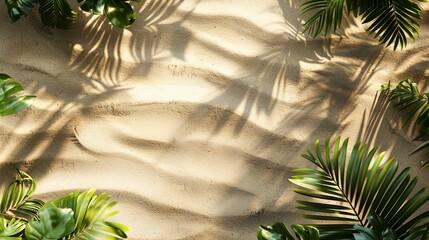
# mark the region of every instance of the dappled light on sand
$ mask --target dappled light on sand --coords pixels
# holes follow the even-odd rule
[[[14,166],[20,166],[38,181],[38,197],[49,198],[75,190],[95,187],[111,194],[118,203],[119,213],[114,219],[130,227],[129,239],[253,239],[258,226],[281,220],[290,223],[300,222],[289,180],[292,169],[310,165],[299,156],[317,140],[332,135],[347,135],[354,141],[363,140],[387,150],[406,166],[418,166],[417,155],[410,160],[407,155],[415,146],[411,138],[397,127],[397,112],[386,109],[376,93],[383,83],[411,77],[423,86],[427,73],[427,32],[404,52],[393,52],[367,37],[362,26],[349,21],[344,30],[347,36],[334,36],[329,39],[310,39],[302,33],[302,17],[297,10],[301,2],[277,0],[234,1],[220,0],[149,0],[136,7],[139,15],[135,23],[127,29],[115,29],[106,18],[82,14],[71,31],[51,30],[42,27],[33,14],[14,24],[10,23],[2,2],[0,18],[0,72],[6,72],[26,86],[26,93],[38,96],[31,107],[15,115],[1,119],[0,187],[12,176]],[[415,171],[414,175],[422,175],[421,183],[428,182],[427,173]],[[429,30],[425,25],[421,32]]]

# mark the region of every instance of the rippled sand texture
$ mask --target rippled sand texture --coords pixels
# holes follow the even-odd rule
[[[397,52],[387,50],[366,36],[363,29],[350,21],[344,31],[348,37],[334,37],[328,41],[307,39],[302,33],[302,21],[298,11],[299,1],[245,0],[153,0],[143,3],[137,23],[125,31],[113,28],[102,18],[95,18],[82,14],[76,27],[70,31],[54,31],[42,27],[35,13],[13,25],[8,18],[4,3],[0,3],[0,71],[10,74],[24,85],[27,92],[38,96],[33,106],[18,114],[0,119],[1,138],[0,171],[1,186],[10,181],[14,166],[21,166],[39,181],[38,196],[46,200],[73,190],[95,187],[109,192],[119,203],[120,214],[114,218],[130,226],[130,239],[253,239],[258,225],[281,220],[291,223],[304,223],[295,207],[295,196],[288,180],[292,168],[309,166],[300,154],[313,146],[314,141],[330,135],[350,136],[352,142],[361,139],[377,145],[399,159],[403,166],[413,166],[413,173],[421,175],[420,182],[429,182],[427,171],[418,170],[420,156],[407,157],[415,145],[406,129],[398,129],[400,115],[393,109],[385,110],[375,96],[381,84],[410,77],[424,85],[428,74],[428,28],[424,25],[420,38],[405,51]]]

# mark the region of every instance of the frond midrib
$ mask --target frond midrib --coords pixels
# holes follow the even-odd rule
[[[354,205],[353,205],[351,201],[347,196],[347,195],[344,190],[336,180],[334,176],[331,175],[331,172],[326,170],[324,166],[323,168],[322,168],[325,172],[331,179],[335,184],[343,196],[343,197],[349,205],[355,215],[355,216],[359,222],[361,226],[365,226],[364,225],[363,219],[360,216]]]

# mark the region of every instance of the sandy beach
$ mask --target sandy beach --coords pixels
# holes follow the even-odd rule
[[[258,226],[282,220],[289,224],[305,222],[296,208],[293,184],[288,181],[293,168],[311,166],[300,154],[312,148],[316,139],[324,140],[328,135],[350,137],[350,142],[365,141],[399,160],[402,168],[412,166],[412,175],[418,175],[420,187],[429,181],[428,169],[418,170],[424,154],[407,156],[417,145],[410,130],[400,128],[401,114],[391,107],[385,109],[378,97],[381,84],[411,78],[427,90],[429,71],[429,16],[425,10],[420,37],[405,50],[396,52],[380,45],[365,34],[365,28],[352,21],[347,22],[342,36],[333,35],[330,40],[310,39],[302,33],[303,19],[299,12],[300,1],[272,0],[231,1],[227,0],[149,0],[136,7],[140,14],[135,24],[124,30],[112,27],[104,17],[95,17],[81,12],[76,26],[68,31],[44,28],[36,11],[16,23],[11,23],[4,2],[0,3],[0,71],[12,76],[25,87],[25,93],[38,96],[33,105],[20,113],[0,119],[0,185],[2,190],[11,181],[14,167],[19,166],[36,179],[38,184],[37,197],[48,200],[77,189],[97,188],[112,195],[120,213],[113,219],[130,226],[129,239],[254,239]]]

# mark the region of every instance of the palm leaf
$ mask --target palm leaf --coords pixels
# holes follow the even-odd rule
[[[306,0],[301,7],[301,12],[303,13],[316,12],[304,23],[304,32],[308,32],[313,38],[320,34],[323,30],[323,35],[326,36],[332,32],[336,32],[336,30],[342,25],[342,20],[344,0]]]
[[[42,21],[44,25],[54,28],[66,29],[70,29],[76,21],[77,14],[70,6],[67,0],[39,0],[40,5],[39,12],[41,16]]]
[[[405,79],[400,82],[394,89],[390,89],[390,84],[382,86],[382,90],[387,94],[389,101],[397,100],[397,103],[394,105],[400,110],[409,110],[403,122],[403,125],[406,126],[415,115],[417,117],[416,122],[417,129],[420,134],[422,133],[425,135],[429,127],[429,93],[420,93],[417,84],[413,82],[409,79]],[[422,139],[425,136],[419,136],[416,140]]]
[[[379,38],[379,42],[388,46],[393,45],[395,51],[398,47],[402,49],[406,47],[408,38],[414,41],[416,35],[418,35],[420,29],[420,25],[416,20],[422,18],[421,13],[422,8],[412,0],[396,0],[392,1],[388,0],[382,1],[372,1],[374,2],[373,6],[363,13],[363,23],[372,23],[368,28],[368,32],[375,38]]]
[[[270,226],[260,226],[257,235],[257,240],[295,240],[295,239],[288,229],[284,224],[285,223],[277,222]],[[294,232],[298,240],[300,239],[307,240],[319,240],[319,232],[315,227],[309,226],[294,224],[296,225],[292,225],[293,232]]]
[[[9,75],[3,74],[0,73],[0,116],[6,116],[18,112],[22,110],[31,104],[34,100],[36,96],[23,96],[17,97],[14,95],[23,91],[22,86],[18,83],[13,80]]]
[[[414,188],[417,182],[416,178],[411,179],[408,168],[398,173],[398,162],[391,159],[381,166],[384,154],[383,152],[375,158],[376,148],[368,149],[366,144],[355,144],[349,156],[347,151],[348,139],[341,143],[338,137],[333,145],[333,152],[329,151],[330,138],[325,140],[324,155],[321,150],[318,140],[315,145],[315,154],[309,151],[302,156],[316,165],[318,169],[305,168],[293,170],[296,175],[289,180],[302,188],[293,190],[301,195],[311,197],[311,200],[301,200],[298,207],[309,212],[303,216],[308,219],[320,220],[323,224],[314,225],[320,232],[320,239],[348,239],[353,239],[353,235],[357,231],[352,227],[356,224],[365,227],[370,226],[367,217],[371,211],[385,220],[390,228],[401,238],[407,235],[412,226],[419,223],[427,223],[429,216],[429,210],[415,217],[411,216],[429,200],[429,194],[425,193],[425,188],[414,193]]]
[[[310,13],[310,16],[304,24],[305,32],[309,32],[310,36],[315,37],[323,31],[324,37],[331,33],[335,33],[341,26],[343,15],[343,9],[344,1],[347,8],[348,13],[353,13],[354,17],[362,16],[363,23],[370,23],[368,30],[369,34],[379,39],[379,42],[388,46],[393,45],[394,49],[402,48],[406,47],[408,39],[414,40],[420,30],[420,26],[417,20],[422,18],[421,13],[422,8],[417,4],[415,0],[306,0],[301,7],[301,13]]]
[[[37,214],[40,209],[43,205],[43,201],[35,199],[30,199],[31,195],[33,194],[36,189],[36,183],[33,178],[26,173],[18,169],[17,170],[15,181],[10,184],[4,191],[0,205],[0,214],[4,216],[14,216],[16,212],[32,217],[38,218]]]
[[[382,90],[388,97],[388,101],[396,101],[395,105],[400,111],[404,110],[408,111],[403,121],[403,127],[410,123],[411,119],[415,118],[416,120],[414,127],[414,130],[417,130],[418,134],[413,140],[426,140],[429,136],[429,93],[421,93],[416,83],[411,81],[410,79],[405,79],[400,82],[395,88],[391,89],[390,83],[382,86]],[[415,153],[429,148],[429,141],[426,141],[415,149],[411,154],[411,155]],[[425,166],[429,164],[429,159],[422,165]]]
[[[25,222],[15,218],[10,220],[5,219],[4,217],[0,217],[0,239],[5,240],[21,240],[22,238],[20,237],[21,233],[25,228],[26,226]]]
[[[70,208],[74,213],[74,219],[76,224],[75,229],[72,234],[71,234],[63,239],[77,239],[82,240],[89,239],[87,240],[98,239],[125,239],[128,237],[125,233],[129,229],[125,226],[118,223],[107,221],[107,219],[117,214],[119,212],[111,210],[117,202],[108,201],[111,198],[103,193],[99,195],[95,195],[95,189],[93,189],[82,192],[77,191],[57,200],[52,201],[52,204],[59,208]]]
[[[421,224],[417,224],[411,229],[410,234],[403,240],[428,240],[429,238],[429,224],[425,223]]]

